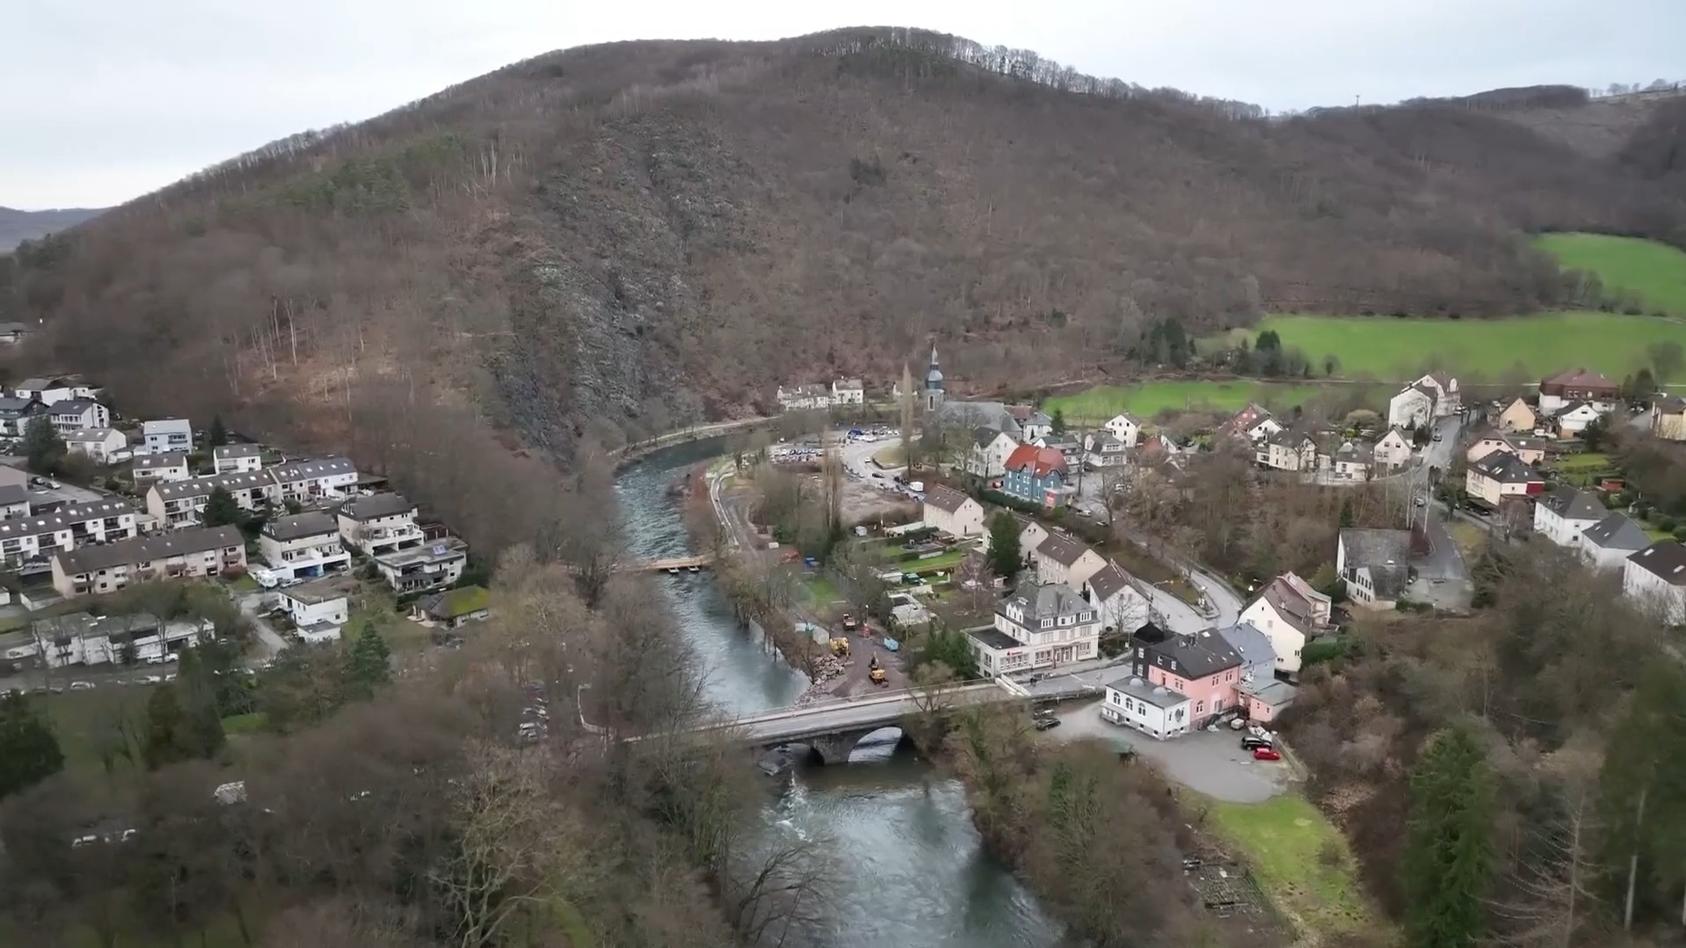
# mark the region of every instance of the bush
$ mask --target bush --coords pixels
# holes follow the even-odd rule
[[[1686,543],[1686,526],[1680,526],[1675,528],[1672,532],[1673,537],[1678,541]]]
[[[1658,517],[1655,521],[1656,528],[1664,532],[1673,533],[1679,524],[1675,518],[1667,515],[1663,515]]]
[[[1302,648],[1302,663],[1301,672],[1317,664],[1333,661],[1344,658],[1351,652],[1351,645],[1347,638],[1326,638],[1311,642]]]

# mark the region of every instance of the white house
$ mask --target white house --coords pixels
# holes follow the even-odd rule
[[[338,530],[345,543],[365,555],[376,555],[417,547],[423,542],[422,532],[416,523],[417,507],[401,495],[387,492],[352,499],[340,507],[338,514]]]
[[[162,622],[153,615],[142,613],[98,617],[85,613],[73,613],[36,621],[29,630],[30,646],[23,653],[38,656],[49,667],[119,663],[159,663],[184,648],[214,636],[214,625],[208,620]]]
[[[1297,472],[1314,470],[1317,464],[1317,446],[1314,440],[1304,434],[1284,429],[1267,436],[1255,445],[1255,460],[1259,465],[1275,470]]]
[[[1098,612],[1069,586],[1062,584],[1026,584],[996,607],[994,627],[968,632],[981,672],[992,677],[1015,672],[1093,658],[1097,655],[1100,624]]]
[[[776,400],[784,411],[823,409],[831,405],[831,394],[825,386],[814,384],[802,384],[786,388],[781,386],[776,391]]]
[[[1005,473],[1005,462],[1020,443],[1004,432],[986,427],[974,428],[973,439],[964,467],[968,474],[985,479],[1002,477]]]
[[[256,472],[262,468],[262,446],[255,444],[227,444],[214,447],[212,453],[215,474]]]
[[[1238,616],[1238,621],[1249,623],[1269,637],[1275,657],[1275,671],[1291,676],[1298,673],[1302,663],[1301,654],[1307,640],[1330,630],[1333,600],[1314,589],[1300,577],[1290,572],[1273,579]]]
[[[1103,426],[1112,438],[1128,447],[1134,447],[1137,443],[1141,430],[1141,423],[1128,413],[1121,412],[1105,422]]]
[[[31,504],[27,487],[14,484],[2,484],[0,488],[0,521],[30,517],[31,513]]]
[[[1156,685],[1141,677],[1130,675],[1105,684],[1105,701],[1099,710],[1102,718],[1112,723],[1132,727],[1161,741],[1187,732],[1190,724],[1189,697],[1163,685]]]
[[[84,454],[100,465],[112,463],[114,455],[126,449],[128,444],[127,436],[120,431],[108,428],[75,429],[65,434],[63,439],[65,443],[67,452],[75,452]]]
[[[1371,477],[1374,463],[1374,447],[1366,442],[1341,439],[1337,442],[1332,440],[1319,450],[1317,457],[1318,468],[1336,480],[1365,481]]]
[[[1063,584],[1080,589],[1084,583],[1107,565],[1107,561],[1092,549],[1078,540],[1066,534],[1056,533],[1049,536],[1032,551],[1031,559],[1038,581],[1045,584]]]
[[[835,405],[864,405],[864,388],[862,382],[859,378],[835,379],[831,385],[831,403]]]
[[[1025,441],[1035,441],[1054,437],[1053,420],[1047,413],[1029,406],[1008,406],[1007,411],[1019,424]]]
[[[188,455],[181,452],[167,452],[156,454],[143,454],[135,457],[131,471],[133,478],[137,485],[153,481],[164,482],[183,481],[192,477],[188,464]]]
[[[1579,549],[1579,537],[1587,529],[1602,521],[1609,512],[1595,496],[1586,491],[1565,485],[1540,496],[1534,508],[1533,529],[1555,545]]]
[[[87,398],[72,398],[59,401],[49,406],[48,410],[50,422],[61,435],[84,429],[109,428],[111,423],[110,410],[98,402]]]
[[[329,576],[279,590],[277,597],[278,606],[292,619],[297,635],[306,642],[314,643],[338,640],[349,618],[350,598],[359,590],[356,581],[348,576]]]
[[[1401,468],[1410,463],[1413,451],[1411,439],[1407,437],[1399,427],[1394,426],[1376,443],[1373,453],[1374,464],[1379,468],[1390,470]]]
[[[136,510],[120,500],[102,500],[64,506],[49,513],[7,518],[0,522],[0,564],[13,568],[31,567],[38,570],[56,553],[91,544],[109,543],[134,537],[137,533]]]
[[[23,436],[29,422],[35,415],[48,413],[47,407],[35,398],[0,397],[0,436],[15,438]]]
[[[1255,443],[1283,430],[1283,426],[1275,420],[1269,411],[1255,403],[1250,403],[1219,427],[1219,434],[1242,438]]]
[[[1578,436],[1589,425],[1607,413],[1588,402],[1574,402],[1565,405],[1556,410],[1549,419],[1550,426],[1557,431],[1559,437],[1567,437]]]
[[[1526,497],[1543,491],[1544,481],[1537,471],[1515,455],[1502,451],[1495,451],[1467,466],[1465,490],[1470,497],[1496,509],[1507,499]]]
[[[1649,545],[1651,541],[1643,529],[1626,515],[1618,512],[1611,512],[1596,524],[1581,531],[1577,546],[1583,558],[1597,570],[1620,570],[1631,556]]]
[[[1149,620],[1150,602],[1135,579],[1115,563],[1108,560],[1106,565],[1088,578],[1082,586],[1083,597],[1098,609],[1103,628],[1131,633]]]
[[[1410,533],[1404,530],[1345,528],[1340,531],[1337,544],[1336,573],[1345,581],[1349,598],[1356,604],[1377,609],[1393,608],[1407,586]]]
[[[451,585],[460,578],[466,565],[466,546],[456,539],[450,539],[423,546],[397,550],[374,556],[374,563],[383,580],[400,595],[426,591]]]
[[[93,399],[97,394],[97,388],[87,385],[79,376],[66,376],[62,377],[40,377],[28,378],[19,383],[13,391],[14,396],[23,399],[35,399],[48,406],[67,399],[80,398]]]
[[[262,469],[273,480],[278,498],[281,502],[291,501],[304,506],[342,498],[354,490],[358,481],[358,473],[354,464],[342,456],[297,460]]]
[[[189,453],[192,449],[192,429],[189,419],[170,418],[142,422],[142,441],[136,448],[137,453],[152,454],[170,452]]]
[[[1096,437],[1091,435],[1087,438],[1086,453],[1084,463],[1090,470],[1102,470],[1127,467],[1129,447],[1123,442],[1109,437]]]
[[[1623,593],[1645,609],[1654,609],[1667,625],[1686,625],[1686,546],[1677,541],[1666,540],[1657,542],[1634,554],[1625,562],[1623,576]]]
[[[923,504],[923,523],[945,535],[962,539],[981,536],[986,529],[984,508],[975,499],[944,485],[932,485],[926,493]]]
[[[1421,387],[1431,392],[1434,400],[1433,417],[1446,417],[1457,413],[1462,409],[1461,394],[1457,379],[1445,373],[1430,373],[1414,381],[1412,385]]]
[[[1389,400],[1388,422],[1391,427],[1414,429],[1427,425],[1435,416],[1435,394],[1434,389],[1414,383],[1404,388]]]
[[[242,511],[256,511],[277,502],[274,482],[264,473],[250,473],[201,476],[168,482],[156,481],[149,487],[145,496],[148,511],[162,527],[174,529],[198,525],[202,518],[202,512],[213,492],[218,489],[228,492]]]
[[[1543,416],[1553,415],[1565,406],[1578,402],[1588,402],[1598,411],[1607,413],[1615,410],[1620,389],[1619,385],[1600,373],[1579,368],[1562,372],[1542,380],[1539,386],[1538,412]]]
[[[1496,451],[1501,451],[1514,455],[1525,463],[1530,465],[1540,463],[1545,458],[1545,442],[1539,439],[1515,434],[1503,434],[1496,432],[1485,432],[1475,436],[1466,451],[1466,461],[1471,462],[1479,461]]]
[[[343,547],[336,520],[321,512],[306,512],[274,519],[265,524],[258,538],[259,555],[271,569],[281,574],[283,580],[318,577],[348,567],[351,554]]]

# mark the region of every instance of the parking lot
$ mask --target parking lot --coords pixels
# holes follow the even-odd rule
[[[1068,741],[1088,737],[1098,738],[1120,746],[1127,743],[1143,759],[1154,763],[1168,779],[1215,799],[1239,803],[1258,803],[1285,792],[1294,775],[1287,761],[1257,761],[1240,746],[1240,735],[1225,728],[1216,733],[1197,732],[1160,742],[1139,731],[1108,723],[1099,716],[1099,701],[1066,704],[1057,712],[1062,725],[1045,733],[1047,739]]]

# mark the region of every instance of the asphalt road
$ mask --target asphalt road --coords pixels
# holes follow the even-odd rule
[[[908,691],[843,699],[745,717],[721,724],[739,731],[750,743],[770,744],[833,733],[893,724],[902,718],[921,711],[919,699]],[[946,693],[942,701],[951,707],[1000,701],[1012,701],[1021,699],[993,682],[983,682],[958,687]]]

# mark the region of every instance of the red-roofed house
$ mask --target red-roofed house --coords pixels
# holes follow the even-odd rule
[[[1022,444],[1006,459],[1002,490],[1009,496],[1022,501],[1051,508],[1063,505],[1071,492],[1066,484],[1067,468],[1065,458],[1059,450]]]
[[[1539,412],[1544,415],[1550,415],[1575,402],[1589,402],[1598,412],[1605,413],[1614,411],[1619,393],[1619,385],[1600,373],[1588,371],[1584,367],[1543,378],[1539,387]]]

